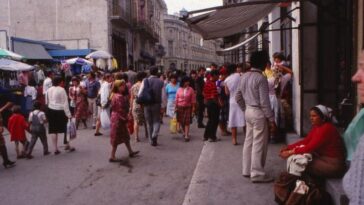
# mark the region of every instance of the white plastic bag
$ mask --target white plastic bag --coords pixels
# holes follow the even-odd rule
[[[103,129],[109,129],[111,125],[109,112],[108,109],[102,109],[100,115],[100,119],[101,125]]]
[[[74,120],[70,119],[69,120],[67,124],[67,133],[72,141],[74,139],[77,137],[77,130]]]

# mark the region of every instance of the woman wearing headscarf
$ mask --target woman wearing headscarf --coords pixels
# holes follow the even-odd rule
[[[322,105],[318,105],[310,109],[310,118],[312,125],[312,129],[304,139],[281,149],[280,156],[285,159],[286,159],[292,155],[311,153],[313,160],[307,165],[306,172],[314,176],[329,178],[342,177],[345,172],[345,150],[343,140],[342,140],[338,131],[332,123],[332,109]]]
[[[128,95],[127,86],[124,80],[116,80],[114,83],[112,92],[111,101],[111,120],[110,118],[111,124],[110,139],[112,147],[111,155],[109,161],[110,162],[118,162],[115,155],[117,148],[119,144],[125,143],[126,146],[129,153],[129,157],[134,157],[139,153],[138,151],[134,152],[131,147],[130,142],[130,136],[127,127],[129,108],[129,102]]]
[[[191,121],[192,113],[194,113],[195,112],[196,96],[195,92],[191,86],[190,88],[190,78],[188,77],[183,77],[181,81],[181,86],[178,90],[176,96],[176,105],[177,121],[180,125],[181,126],[184,133],[184,137],[186,142],[190,141],[189,130]]]

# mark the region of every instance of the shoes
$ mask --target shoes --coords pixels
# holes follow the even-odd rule
[[[232,144],[235,146],[240,145],[240,143],[236,142]]]
[[[221,140],[219,138],[215,138],[213,139],[209,139],[209,142],[216,142]]]
[[[17,156],[17,159],[23,159],[27,156],[26,155],[22,155],[24,154]]]
[[[99,132],[98,132],[93,135],[95,136],[102,136],[103,134]]]
[[[25,157],[28,159],[32,159],[35,158],[31,155],[29,154]]]
[[[139,154],[139,151],[135,151],[129,154],[130,159],[131,158],[133,158]]]
[[[241,175],[246,178],[250,178],[250,175]]]
[[[8,161],[3,163],[4,168],[10,168],[15,166],[15,162],[8,160]]]
[[[44,152],[43,155],[45,156],[50,154],[50,152],[48,151],[46,152]]]
[[[59,155],[61,152],[58,150],[57,149],[54,153],[54,155]]]
[[[268,175],[263,175],[265,176],[251,178],[252,183],[269,183],[274,181],[274,178]]]
[[[113,159],[111,158],[110,157],[109,162],[112,163],[120,162],[121,161],[117,159]]]
[[[70,147],[68,150],[68,152],[74,152],[76,149],[74,147]]]
[[[155,147],[156,145],[157,147],[157,140],[156,139],[152,139],[152,141],[151,145]]]
[[[190,138],[188,137],[186,137],[184,138],[185,142],[189,142],[190,140]]]
[[[207,127],[203,124],[199,124],[198,127],[199,128],[205,128]]]

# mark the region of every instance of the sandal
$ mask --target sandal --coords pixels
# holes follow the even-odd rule
[[[55,155],[57,155],[61,153],[58,149],[57,151],[54,152]]]
[[[137,151],[130,153],[129,156],[130,157],[132,158],[138,155],[139,153],[139,151]]]
[[[121,161],[117,159],[113,159],[111,158],[110,157],[109,162],[112,163],[120,162]]]

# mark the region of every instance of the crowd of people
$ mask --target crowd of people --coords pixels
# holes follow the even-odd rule
[[[252,53],[249,64],[232,64],[222,65],[219,69],[216,64],[211,64],[210,68],[201,67],[189,73],[170,70],[162,74],[157,66],[152,66],[146,71],[134,72],[132,67],[116,73],[93,72],[82,76],[74,76],[70,79],[55,75],[51,72],[45,72],[46,78],[36,86],[33,79],[28,79],[30,75],[23,73],[21,77],[26,101],[26,109],[22,109],[13,99],[12,93],[1,88],[0,111],[1,115],[0,138],[0,152],[3,158],[3,166],[8,167],[14,166],[15,162],[9,160],[3,134],[5,127],[9,130],[11,141],[15,143],[17,158],[33,158],[32,151],[38,138],[42,143],[44,156],[49,154],[47,135],[51,135],[54,155],[60,154],[57,137],[63,135],[63,142],[67,151],[71,152],[75,151],[67,135],[67,123],[74,119],[78,130],[81,122],[85,129],[89,127],[95,130],[94,136],[102,136],[101,127],[110,128],[110,139],[111,149],[109,162],[119,162],[115,154],[118,145],[125,144],[131,158],[140,153],[132,149],[130,141],[140,142],[140,128],[144,128],[144,134],[152,146],[158,146],[159,131],[164,115],[177,120],[177,129],[183,136],[185,142],[191,141],[190,126],[196,117],[197,128],[204,129],[203,141],[215,142],[219,141],[218,128],[222,136],[231,136],[233,145],[238,145],[237,128],[243,128],[245,135],[242,162],[242,175],[255,183],[272,181],[273,177],[266,173],[264,167],[267,155],[268,143],[282,142],[291,117],[290,105],[291,101],[290,84],[293,74],[283,54],[278,52],[273,55],[273,64],[269,60],[269,56],[264,50]],[[346,172],[345,156],[348,149],[350,158],[353,154],[353,161],[363,158],[353,151],[360,152],[361,140],[357,135],[355,148],[349,146],[350,140],[343,141],[334,124],[332,110],[324,105],[316,105],[309,110],[312,129],[304,139],[281,149],[280,155],[284,160],[302,154],[309,153],[312,159],[305,172],[320,177],[342,177]],[[362,103],[362,73],[363,64],[360,64],[357,74],[353,77],[353,81],[359,84],[359,97]],[[356,178],[361,165],[356,164],[350,170],[345,182],[348,183]],[[350,125],[345,138],[350,138],[353,129]],[[31,133],[31,141],[27,139],[26,132]],[[109,118],[101,117],[101,113],[106,114]],[[205,126],[204,119],[207,112],[207,121]],[[356,197],[354,193],[348,196]]]

